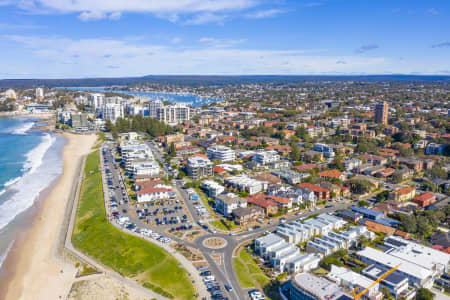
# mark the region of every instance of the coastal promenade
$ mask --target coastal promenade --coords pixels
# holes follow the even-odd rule
[[[159,300],[164,300],[166,298],[150,290],[143,287],[134,281],[122,276],[110,268],[102,264],[95,259],[83,253],[73,246],[72,241],[72,233],[75,225],[76,215],[80,194],[81,185],[84,178],[84,168],[87,155],[79,162],[78,169],[78,178],[73,183],[73,188],[70,197],[71,201],[68,203],[66,212],[68,223],[62,233],[64,234],[63,245],[65,251],[66,251],[80,261],[95,268],[105,276],[108,276],[115,279],[121,283],[146,295],[149,297],[155,298]],[[93,276],[98,276],[94,274]]]

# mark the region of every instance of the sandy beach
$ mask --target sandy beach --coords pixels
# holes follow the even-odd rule
[[[60,226],[64,217],[65,206],[69,196],[74,179],[77,175],[77,165],[80,157],[90,152],[97,139],[96,135],[82,135],[64,134],[67,143],[63,151],[63,174],[45,199],[33,225],[14,246],[11,251],[12,255],[8,256],[5,265],[9,268],[10,277],[2,283],[2,296],[0,292],[0,298],[13,300],[22,299],[62,299],[67,296],[74,280],[76,272],[75,266],[56,257],[55,246],[57,242]]]

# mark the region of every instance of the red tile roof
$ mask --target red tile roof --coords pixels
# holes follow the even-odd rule
[[[223,168],[218,166],[214,166],[213,169],[214,172],[219,174],[227,172],[227,170]]]
[[[334,170],[326,170],[318,173],[319,176],[321,177],[336,178],[340,178],[344,173],[336,169]]]
[[[368,219],[365,223],[365,224],[369,230],[376,232],[380,232],[388,235],[392,235],[396,230],[396,229],[391,227],[380,224],[369,220]]]
[[[321,193],[326,192],[330,192],[329,190],[320,186],[305,182],[297,185],[301,188],[307,188],[315,192],[319,192]]]
[[[427,192],[425,193],[424,193],[420,195],[415,197],[414,200],[416,201],[425,202],[423,201],[428,201],[435,198],[435,197],[436,196],[431,193]]]
[[[253,196],[254,197],[250,197],[246,198],[248,202],[264,208],[267,208],[271,206],[277,206],[277,203],[272,200],[265,199],[261,198],[258,198]]]

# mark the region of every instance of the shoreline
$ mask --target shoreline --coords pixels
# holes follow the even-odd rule
[[[95,135],[77,135],[65,133],[61,135],[67,140],[62,153],[63,167],[63,173],[43,191],[33,206],[32,220],[16,239],[2,267],[2,285],[0,289],[0,299],[57,299],[67,295],[75,277],[76,267],[72,264],[57,256],[54,250],[59,238],[60,228],[63,222],[65,209],[74,179],[78,176],[76,172],[79,159],[90,151],[97,138]]]

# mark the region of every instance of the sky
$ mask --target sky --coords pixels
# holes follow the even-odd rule
[[[331,75],[386,74],[433,74],[450,75],[450,0],[194,0],[0,0],[0,78],[62,78],[117,77],[153,75]]]

